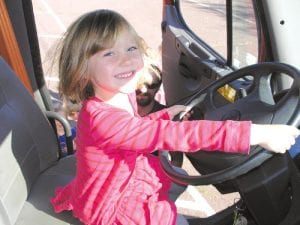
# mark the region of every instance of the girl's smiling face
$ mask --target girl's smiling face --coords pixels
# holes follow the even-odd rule
[[[137,72],[143,68],[143,60],[142,53],[138,46],[134,37],[128,30],[123,30],[119,35],[113,47],[111,48],[100,51],[93,55],[88,61],[88,72],[95,91],[95,96],[104,100],[108,100],[115,95],[119,93],[129,94],[135,91],[137,79]]]

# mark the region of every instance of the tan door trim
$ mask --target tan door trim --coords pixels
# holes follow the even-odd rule
[[[31,93],[33,93],[32,89],[24,63],[17,41],[7,9],[4,0],[0,0],[0,54],[12,68],[15,72],[24,85],[28,90]]]

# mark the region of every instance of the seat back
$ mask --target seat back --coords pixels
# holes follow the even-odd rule
[[[56,162],[58,158],[58,148],[57,139],[52,127],[48,120],[44,114],[10,68],[2,58],[0,58],[0,224],[10,225],[15,223],[19,213],[23,206],[31,189],[33,183],[40,173]]]

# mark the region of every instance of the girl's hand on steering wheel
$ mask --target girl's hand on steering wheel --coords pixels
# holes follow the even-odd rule
[[[295,144],[295,140],[296,138],[300,133],[300,131],[296,128],[292,126],[286,125],[263,125],[253,124],[251,125],[250,144],[253,145],[259,145],[264,148],[270,151],[277,153],[284,153],[288,150],[289,150],[292,145]]]

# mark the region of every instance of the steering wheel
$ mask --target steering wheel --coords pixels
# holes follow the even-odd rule
[[[298,127],[300,123],[300,115],[299,111],[300,103],[300,74],[297,69],[289,65],[281,63],[268,62],[259,64],[252,65],[233,72],[217,80],[195,94],[186,105],[191,107],[200,106],[204,114],[204,119],[211,120],[250,120],[254,123],[261,124],[286,124]],[[200,176],[193,176],[180,174],[174,170],[169,160],[167,151],[159,151],[159,156],[161,164],[165,172],[173,181],[184,184],[199,185],[216,184],[233,179],[248,172],[262,164],[274,154],[265,150],[259,146],[252,146],[249,156],[241,156],[237,163],[221,170]],[[251,84],[241,91],[244,95],[232,103],[220,106],[216,104],[216,95],[218,95],[218,90],[225,85],[229,85],[234,81],[240,81],[243,80],[251,80]],[[276,76],[280,76],[280,74],[284,74],[292,78],[292,83],[289,89],[285,90],[284,96],[279,99],[274,98],[274,92],[272,89],[272,77]],[[221,153],[219,152],[210,152],[206,154]],[[252,76],[252,80],[248,78]]]

